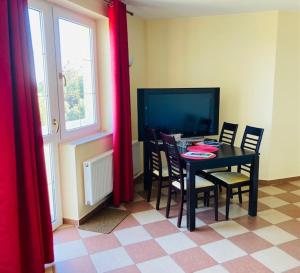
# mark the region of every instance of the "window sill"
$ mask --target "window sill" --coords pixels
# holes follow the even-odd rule
[[[75,147],[81,145],[89,143],[106,137],[111,136],[114,134],[110,131],[103,131],[89,136],[74,140],[68,142],[64,142],[63,144],[67,144]]]

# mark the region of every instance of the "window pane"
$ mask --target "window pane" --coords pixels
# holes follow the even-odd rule
[[[64,96],[65,126],[67,130],[77,129],[81,127],[91,125],[96,123],[95,108],[95,98],[94,77],[92,55],[92,32],[90,28],[69,21],[61,18],[59,20],[60,50],[63,73],[65,77],[64,92]]]
[[[34,59],[36,79],[38,92],[40,113],[42,125],[42,129],[43,135],[48,135],[50,132],[49,119],[50,121],[49,106],[49,100],[47,79],[46,72],[46,55],[43,36],[42,19],[42,14],[40,11],[33,9],[29,9],[29,13],[31,32],[32,41],[33,47]]]

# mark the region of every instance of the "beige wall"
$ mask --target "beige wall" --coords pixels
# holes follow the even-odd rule
[[[237,144],[239,143],[246,124],[266,128],[262,146],[261,178],[268,179],[268,161],[270,146],[270,135],[272,123],[272,114],[276,47],[277,25],[277,12],[262,13],[175,19],[147,21],[146,27],[147,55],[147,86],[152,87],[221,87],[220,124],[224,121],[235,122],[239,124],[239,130]]]
[[[130,69],[130,79],[131,101],[131,111],[132,131],[132,135],[133,139],[138,139],[137,128],[137,88],[145,87],[146,83],[146,75],[147,77],[146,68],[147,61],[146,58],[146,43],[145,20],[137,16],[133,16],[127,15],[128,25],[128,32],[129,54],[129,58],[132,62]]]
[[[135,19],[135,24],[129,24],[129,35],[131,48],[138,47],[141,55],[146,52],[143,64],[136,63],[131,71],[132,93],[132,104],[136,103],[136,87],[180,87],[221,86],[220,126],[224,120],[239,123],[239,131],[236,144],[239,144],[246,124],[265,128],[261,151],[261,158],[260,179],[270,180],[300,175],[300,161],[299,157],[300,145],[300,113],[297,108],[300,102],[300,79],[299,12],[281,12],[273,11],[269,12],[216,16],[139,21]],[[134,104],[132,110],[133,136],[137,135],[137,112]],[[289,154],[289,160],[278,156],[279,152]],[[144,85],[136,85],[136,79],[142,79],[139,83]],[[145,36],[145,42],[141,41],[141,36]]]
[[[280,12],[278,22],[277,41],[276,64],[274,96],[272,127],[272,135],[271,152],[269,164],[270,172],[274,178],[282,178],[300,176],[300,112],[299,108],[300,102],[300,12]],[[279,155],[284,153],[284,157]]]

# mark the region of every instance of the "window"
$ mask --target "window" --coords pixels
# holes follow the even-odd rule
[[[34,0],[35,6],[29,9],[30,20],[35,62],[36,76],[39,99],[41,117],[44,135],[50,134],[52,130],[57,131],[61,139],[74,138],[87,135],[97,131],[100,127],[99,121],[97,73],[96,64],[96,44],[95,42],[96,24],[93,20],[82,15],[77,14],[65,9],[49,5],[42,1],[38,1]]]
[[[46,1],[30,0],[29,15],[34,57],[34,61],[39,105],[44,143],[44,148],[52,224],[54,229],[62,223],[61,201],[60,197],[58,147],[59,141],[84,136],[99,130],[98,90],[97,86],[96,51],[95,36],[96,30],[95,23],[92,19],[52,5]]]
[[[59,73],[60,85],[59,83],[61,100],[60,105],[60,119],[62,122],[62,136],[65,137],[81,132],[95,130],[99,127],[98,117],[97,88],[96,71],[95,60],[96,56],[95,49],[95,22],[88,18],[74,14],[63,9],[56,8],[54,11],[56,46],[59,52],[57,63]]]
[[[72,130],[97,123],[96,120],[95,106],[96,96],[94,84],[93,62],[92,55],[93,51],[92,42],[92,30],[88,27],[60,18],[59,21],[60,48],[61,56],[62,76],[64,80],[64,86],[63,90],[64,96],[64,110],[65,126],[66,130]]]

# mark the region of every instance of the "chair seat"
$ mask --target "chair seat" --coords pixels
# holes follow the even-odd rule
[[[206,179],[199,176],[195,176],[195,187],[196,189],[209,187],[214,186],[214,184]],[[172,184],[175,187],[179,189],[180,189],[180,182],[176,181],[173,181]],[[184,190],[188,189],[187,188],[186,181],[186,177],[184,177]]]
[[[231,185],[243,182],[245,182],[249,181],[250,178],[247,176],[241,173],[237,172],[215,172],[217,173],[212,173],[211,175],[221,180],[226,183]]]
[[[168,177],[169,176],[168,169],[167,167],[163,167],[162,170],[162,177]],[[153,170],[153,173],[157,176],[159,176],[159,171],[155,170]]]
[[[221,172],[225,172],[229,169],[226,167],[219,167],[221,168],[217,168],[211,169],[203,170],[203,172],[208,173]]]

